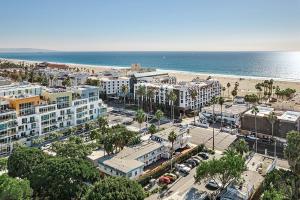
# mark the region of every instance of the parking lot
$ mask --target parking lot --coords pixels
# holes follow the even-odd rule
[[[165,194],[154,194],[147,198],[147,200],[166,199],[168,199],[168,197],[173,196],[169,199],[173,199],[173,197],[177,195],[180,196],[184,195],[191,187],[196,187],[198,190],[198,187],[201,191],[205,191],[209,193],[213,192],[213,190],[210,190],[205,187],[206,183],[204,182],[200,184],[195,184],[195,181],[194,176],[196,172],[196,170],[197,166],[190,171],[188,175],[184,176],[180,176],[178,180],[172,185],[171,184],[168,190]],[[209,155],[209,159],[213,159],[213,158],[217,159],[221,158],[221,154],[217,153],[214,155]]]
[[[212,148],[213,142],[213,132],[212,128],[204,128],[192,126],[192,127],[190,130],[191,139],[191,143],[196,144],[196,145],[203,144],[208,148]],[[228,133],[222,132],[219,131],[219,129],[215,129],[215,149],[221,151],[223,151],[227,149],[229,145],[235,141],[236,139],[236,135],[232,135]]]

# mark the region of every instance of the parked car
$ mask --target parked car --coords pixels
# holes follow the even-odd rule
[[[179,178],[178,177],[176,174],[172,173],[167,173],[163,176],[169,176],[174,178],[175,179]]]
[[[175,166],[177,170],[186,174],[188,174],[191,170],[191,168],[186,166],[187,165],[182,164],[178,164]]]
[[[169,178],[171,182],[174,182],[177,178],[177,177],[173,175],[166,173],[168,174],[166,174],[163,176]]]
[[[201,160],[197,155],[197,157],[193,156],[195,157],[190,158],[198,164],[196,165],[200,164]]]
[[[221,184],[213,180],[210,180],[206,185],[207,188],[215,189],[215,190],[220,188],[221,186]]]
[[[159,178],[159,183],[168,184],[172,183],[171,182],[170,178],[163,176]]]
[[[207,160],[209,157],[207,153],[202,152],[197,155],[200,156],[203,160]]]
[[[191,159],[189,159],[185,162],[191,164],[193,168],[194,167],[197,166],[197,162]]]
[[[188,167],[192,169],[193,167],[194,169],[194,165],[185,161],[183,164]]]

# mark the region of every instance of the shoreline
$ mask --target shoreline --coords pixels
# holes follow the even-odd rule
[[[227,74],[221,74],[202,72],[195,72],[189,71],[175,70],[169,69],[153,68],[157,71],[163,72],[167,72],[170,74],[184,74],[196,76],[211,76],[217,78],[226,78],[241,79],[262,80],[268,80],[273,79],[274,81],[285,82],[289,82],[300,83],[300,76],[299,79],[287,78],[268,77],[258,76],[237,75]],[[71,63],[57,62],[47,61],[31,60],[13,59],[9,59],[0,57],[0,60],[6,60],[12,62],[23,62],[27,63],[32,64],[43,62],[47,62],[55,64],[63,64],[67,65],[72,68],[87,68],[95,70],[95,72],[100,72],[106,70],[119,70],[130,69],[130,66],[117,66],[101,65],[87,64]]]

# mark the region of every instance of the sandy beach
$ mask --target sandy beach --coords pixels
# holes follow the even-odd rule
[[[228,82],[232,85],[229,89],[229,94],[233,89],[235,82],[239,83],[238,91],[238,95],[243,96],[250,93],[257,93],[256,88],[255,90],[255,85],[260,82],[271,79],[272,78],[265,78],[245,76],[242,77],[238,76],[218,75],[210,74],[206,74],[187,72],[172,71],[168,70],[169,74],[176,77],[178,81],[190,81],[198,76],[201,79],[205,79],[209,76],[220,81],[223,86],[226,87],[226,91],[223,93],[226,98],[228,95],[228,90],[226,86]],[[95,73],[110,70],[121,70],[119,71],[125,70],[130,68],[123,68],[108,66],[103,66],[89,65],[69,63],[56,63],[59,64],[65,64],[72,68],[78,68],[85,72],[85,69],[94,70]],[[274,86],[278,86],[282,89],[289,88],[297,89],[296,90],[298,94],[300,90],[300,81],[294,80],[286,80],[278,79],[274,78]],[[12,59],[4,59],[16,63],[24,62],[26,64],[31,64],[40,63],[40,61],[28,61]],[[168,71],[166,70],[160,70],[163,71]],[[50,63],[55,63],[54,61]]]

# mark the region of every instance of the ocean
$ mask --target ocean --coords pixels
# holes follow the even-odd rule
[[[134,63],[139,63],[144,67],[157,68],[155,69],[174,71],[182,71],[196,73],[211,74],[229,76],[244,76],[272,78],[288,80],[300,80],[300,52],[47,52],[45,53],[0,53],[0,58],[25,60],[34,61],[43,61],[63,63],[68,63],[92,65],[99,66],[122,67],[128,67]]]

